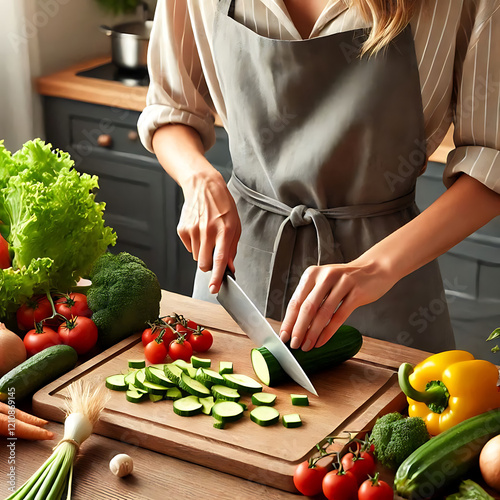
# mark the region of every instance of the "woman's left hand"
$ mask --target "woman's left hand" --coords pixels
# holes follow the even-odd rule
[[[308,267],[304,273],[289,303],[280,331],[280,337],[285,342],[291,339],[290,348],[298,348],[307,351],[315,347],[320,347],[329,340],[357,307],[373,302],[385,294],[397,281],[380,263],[372,261],[364,262],[363,256],[350,263]]]

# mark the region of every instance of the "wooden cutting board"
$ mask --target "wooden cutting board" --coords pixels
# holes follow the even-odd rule
[[[397,368],[404,360],[415,364],[426,357],[427,353],[365,337],[363,347],[356,357],[330,370],[312,376],[311,380],[318,391],[319,397],[309,395],[310,406],[306,407],[292,406],[290,397],[292,393],[307,393],[293,382],[274,388],[264,387],[264,391],[277,394],[276,409],[282,414],[299,413],[303,421],[302,427],[287,430],[281,423],[268,427],[261,427],[250,420],[248,413],[253,407],[249,395],[242,398],[249,408],[242,419],[221,430],[213,428],[214,417],[203,415],[184,418],[173,413],[171,401],[132,403],[126,401],[124,392],[110,391],[110,399],[95,430],[99,434],[285,490],[295,491],[292,478],[296,465],[314,453],[316,443],[324,442],[327,436],[369,429],[377,415],[404,408],[405,400],[397,384]],[[242,373],[255,378],[250,359],[250,352],[254,345],[220,306],[164,292],[161,307],[162,315],[176,312],[210,329],[214,336],[214,343],[210,351],[202,356],[212,359],[212,368],[218,370],[219,361],[233,361],[235,373]],[[128,371],[128,359],[143,359],[143,350],[140,335],[136,334],[81,365],[36,393],[33,399],[33,411],[41,417],[63,422],[64,415],[61,409],[70,383],[81,378],[97,380],[103,384],[107,376]],[[341,439],[336,448],[341,449],[344,443]]]

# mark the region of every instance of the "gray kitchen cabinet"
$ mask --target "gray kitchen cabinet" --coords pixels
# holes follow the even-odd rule
[[[162,288],[190,296],[196,267],[195,263],[178,238],[176,228],[183,201],[182,192],[175,182],[165,173],[154,156],[144,148],[137,137],[136,127],[139,112],[54,97],[44,97],[44,108],[46,139],[55,147],[70,153],[78,171],[99,176],[99,189],[95,199],[106,203],[105,222],[117,232],[117,245],[109,249],[114,253],[126,251],[141,258],[157,274]],[[227,135],[222,128],[216,127],[217,143],[207,154],[209,161],[228,179],[232,168],[228,147]]]

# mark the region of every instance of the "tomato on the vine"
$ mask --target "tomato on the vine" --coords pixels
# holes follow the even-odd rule
[[[53,313],[51,304],[46,296],[34,296],[17,309],[16,315],[18,326],[21,330],[29,330],[35,328],[35,323],[40,323],[45,319],[51,317]]]
[[[199,328],[195,331],[191,332],[187,335],[187,339],[193,348],[194,352],[205,352],[209,350],[212,345],[213,341],[213,336],[208,330]]]
[[[366,480],[362,483],[358,491],[358,496],[359,500],[392,500],[394,497],[394,492],[390,485],[384,481],[378,479],[378,471],[374,477]]]
[[[0,233],[0,269],[6,269],[10,267],[11,267],[11,261],[9,252],[8,243],[2,236]]]
[[[193,349],[189,341],[185,340],[183,337],[179,337],[179,338],[171,342],[168,348],[168,354],[173,361],[180,359],[189,362],[191,357],[193,353]]]
[[[73,316],[84,316],[89,318],[92,316],[92,312],[88,307],[86,294],[78,293],[67,294],[55,301],[55,309],[58,314],[60,314],[69,320]]]
[[[145,356],[148,361],[152,364],[160,364],[165,362],[168,352],[167,347],[163,341],[158,341],[158,339],[154,339],[145,346],[144,351]]]
[[[190,330],[184,325],[180,323],[177,323],[175,326],[175,330],[181,335],[190,333]]]
[[[317,464],[310,466],[309,461],[306,460],[298,465],[295,470],[293,477],[293,481],[295,486],[299,492],[306,496],[314,496],[322,492],[322,482],[327,472],[326,468]]]
[[[144,330],[142,334],[142,341],[144,347],[157,338],[160,332],[160,328],[156,326],[153,325],[153,327],[149,327],[145,329]]]
[[[323,492],[328,500],[357,500],[358,485],[355,476],[349,471],[333,470],[328,472],[323,479],[322,486]]]
[[[23,340],[28,356],[32,356],[48,347],[61,344],[62,342],[57,332],[47,326],[43,326],[38,323],[35,328],[27,332]]]
[[[363,451],[356,454],[352,452],[347,453],[342,457],[341,461],[343,469],[352,472],[356,478],[358,485],[364,482],[370,474],[371,477],[375,472],[375,462],[372,456],[367,451]]]
[[[193,330],[197,330],[199,325],[195,322],[191,320],[187,320],[186,325],[187,328]]]
[[[74,348],[79,355],[85,354],[93,348],[97,342],[98,336],[98,330],[96,325],[90,318],[83,316],[75,316],[65,321],[59,326],[58,331],[59,336],[64,344]]]

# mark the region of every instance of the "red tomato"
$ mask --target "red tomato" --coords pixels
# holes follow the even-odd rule
[[[46,326],[37,326],[36,328],[27,332],[23,340],[28,356],[32,356],[48,347],[61,344],[61,340],[57,332]]]
[[[18,326],[21,330],[29,330],[34,328],[35,323],[38,323],[49,317],[53,314],[51,303],[46,296],[35,296],[19,307],[16,314]]]
[[[390,485],[384,481],[378,479],[378,472],[374,478],[365,480],[361,485],[358,491],[358,496],[359,500],[393,500],[394,496],[394,492]]]
[[[212,345],[213,341],[213,336],[208,330],[204,329],[199,329],[193,332],[192,332],[187,335],[187,339],[193,348],[194,352],[205,352],[209,350]]]
[[[197,330],[198,328],[198,324],[195,322],[191,320],[187,320],[186,325],[186,326],[188,329]]]
[[[372,476],[375,472],[375,462],[371,455],[367,452],[360,452],[359,455],[349,452],[344,455],[341,460],[342,466],[344,470],[352,472],[356,478],[358,485],[367,479],[368,475]]]
[[[97,342],[98,336],[98,330],[96,325],[91,319],[84,316],[77,316],[64,322],[59,326],[58,331],[60,337],[63,343],[74,348],[79,355],[85,354],[93,348]]]
[[[55,302],[55,306],[56,312],[62,315],[67,319],[71,319],[72,316],[84,316],[90,318],[92,315],[92,311],[88,307],[87,302],[87,298],[84,294],[80,293],[71,293],[62,297]]]
[[[327,472],[326,468],[317,464],[310,468],[307,460],[297,466],[294,473],[293,480],[295,486],[299,492],[306,496],[314,496],[322,492],[322,482]]]
[[[158,327],[154,326],[153,328],[147,328],[143,331],[142,336],[142,341],[144,347],[158,337],[160,330]]]
[[[171,342],[168,348],[168,354],[174,362],[176,359],[181,359],[189,363],[191,357],[193,353],[193,349],[189,341],[185,340],[181,337]]]
[[[350,471],[340,472],[338,470],[334,470],[327,473],[324,478],[322,484],[323,493],[328,500],[357,500],[358,485],[357,484],[356,477]]]
[[[190,332],[190,330],[185,326],[180,323],[177,323],[175,326],[176,331],[180,334],[186,334]]]
[[[8,245],[7,241],[0,234],[0,269],[6,269],[10,267],[11,267],[11,262]]]
[[[153,340],[146,345],[144,349],[144,353],[147,360],[152,364],[157,364],[164,363],[166,359],[168,352],[167,348],[163,341],[158,342],[157,340]]]
[[[168,326],[164,327],[160,327],[160,328],[159,332],[162,337],[162,339],[166,346],[169,346],[171,342],[178,339],[180,337],[179,336],[176,331],[172,328]]]

